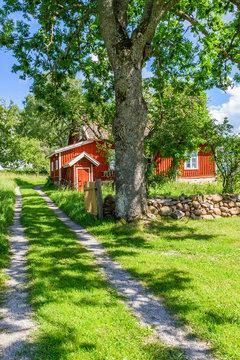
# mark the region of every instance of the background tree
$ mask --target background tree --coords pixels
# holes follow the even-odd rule
[[[3,167],[12,162],[15,161],[18,153],[19,145],[19,139],[17,133],[16,128],[20,121],[19,118],[19,111],[18,107],[11,102],[8,107],[4,101],[0,101],[0,163]]]
[[[150,80],[153,85],[150,89],[154,88],[154,82],[157,91],[151,90],[146,97],[149,110],[149,132],[146,138],[145,145],[145,150],[147,157],[152,160],[149,164],[148,170],[153,174],[155,173],[154,166],[154,161],[157,155],[159,155],[164,158],[171,158],[172,160],[168,175],[173,178],[176,178],[179,168],[183,161],[188,159],[190,153],[197,150],[200,144],[205,142],[203,130],[207,123],[211,122],[206,105],[206,95],[202,92],[198,91],[192,84],[184,84],[175,82],[174,86],[169,84],[164,86],[154,78]]]
[[[49,161],[45,158],[49,150],[44,146],[43,142],[34,138],[30,138],[23,136],[19,130],[22,126],[21,121],[21,113],[18,108],[11,102],[9,106],[8,106],[2,101],[0,105],[0,163],[4,168],[11,169],[27,168],[37,173],[41,171],[47,171],[49,166]]]
[[[24,104],[24,108],[21,112],[21,118],[18,130],[22,136],[26,136],[30,138],[37,139],[43,143],[50,149],[66,146],[69,132],[74,126],[75,124],[80,126],[82,123],[87,121],[86,110],[87,102],[82,91],[82,80],[68,80],[64,87],[59,88],[54,97],[49,94],[43,98],[38,98],[31,95],[27,96]]]
[[[14,51],[18,64],[14,67],[14,71],[21,71],[23,79],[27,76],[34,78],[34,91],[42,95],[50,94],[54,97],[57,90],[67,76],[75,76],[80,69],[88,79],[84,66],[87,61],[93,72],[99,64],[91,59],[91,55],[96,53],[101,64],[100,79],[96,70],[93,81],[101,85],[101,78],[106,79],[107,86],[114,85],[115,101],[115,114],[113,122],[113,131],[116,153],[116,212],[119,217],[124,217],[130,220],[141,215],[146,206],[144,143],[144,133],[148,122],[147,109],[142,90],[142,68],[150,56],[154,55],[166,74],[170,69],[174,76],[192,77],[199,87],[217,85],[225,87],[229,84],[228,77],[232,70],[231,61],[240,66],[239,39],[239,0],[213,0],[188,1],[182,0],[138,0],[134,1],[124,0],[54,1],[50,0],[36,1],[19,1],[5,0],[6,5],[1,11],[1,44]],[[8,16],[15,12],[23,12],[23,19],[16,22]],[[107,82],[109,71],[103,72],[110,68],[114,83]],[[194,35],[193,42],[189,40],[189,30]],[[32,17],[38,22],[37,26],[31,24]],[[45,83],[50,74],[52,85]],[[104,90],[99,86],[99,93]]]
[[[218,176],[222,180],[223,190],[224,193],[232,193],[239,187],[240,175],[240,138],[239,134],[234,134],[232,131],[233,128],[226,117],[222,123],[218,123],[216,119],[212,119],[210,123],[205,125],[205,137],[207,138],[208,148],[210,148],[213,154],[214,159],[216,163]]]

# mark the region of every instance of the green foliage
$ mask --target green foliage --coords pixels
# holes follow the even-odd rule
[[[5,277],[2,273],[2,270],[7,266],[9,259],[9,245],[8,240],[9,232],[8,228],[12,223],[13,214],[14,210],[15,196],[14,190],[16,186],[16,184],[13,178],[9,178],[6,173],[1,173],[0,176],[0,272],[0,291],[3,291],[3,286],[5,282]]]
[[[229,124],[228,119],[224,119],[223,123],[219,123],[213,119],[211,124],[205,128],[206,134],[207,142],[211,151],[212,149],[214,159],[216,163],[218,176],[222,179],[223,189],[223,193],[232,193],[237,190],[239,190],[240,174],[240,135],[231,133],[233,127]]]
[[[238,359],[240,348],[239,340],[240,332],[239,325],[240,309],[240,299],[239,244],[240,218],[224,218],[211,221],[184,221],[168,220],[152,221],[129,224],[115,223],[109,220],[96,220],[84,211],[83,195],[72,191],[49,190],[48,193],[56,204],[75,221],[86,227],[104,246],[113,257],[122,264],[125,268],[144,282],[146,286],[164,301],[168,308],[177,318],[180,322],[190,326],[195,334],[211,343],[217,356],[226,360]],[[195,193],[208,193],[219,192],[220,184],[180,184],[168,183],[166,188],[157,194],[179,196],[183,192],[189,195]]]
[[[0,164],[5,165],[16,160],[17,156],[18,156],[19,140],[16,129],[19,123],[19,109],[12,102],[8,107],[2,100],[0,103]]]
[[[30,250],[28,254],[29,274],[31,280],[30,297],[39,326],[31,345],[34,349],[34,359],[77,359],[90,360],[115,358],[121,360],[127,359],[160,360],[179,360],[184,358],[179,350],[172,348],[168,348],[154,339],[151,340],[152,331],[139,325],[113,289],[112,290],[102,276],[94,261],[93,256],[83,248],[77,240],[75,235],[66,227],[46,205],[44,201],[30,186],[18,181],[22,185],[23,203],[22,221],[25,229],[25,235],[28,239],[30,244]],[[79,198],[81,194],[71,191],[75,199]],[[62,192],[67,195],[70,191]],[[28,356],[28,347],[25,352]]]
[[[148,103],[149,113],[149,132],[145,142],[145,152],[148,158],[153,160],[149,164],[150,176],[147,170],[147,179],[157,183],[165,175],[170,179],[175,179],[181,165],[183,161],[188,159],[190,153],[197,150],[200,144],[205,142],[203,129],[211,122],[208,113],[206,105],[206,95],[202,92],[197,91],[192,84],[184,84],[175,82],[175,86],[168,84],[164,85],[158,77],[153,77],[150,82],[151,86],[151,90],[147,92],[145,97]],[[159,155],[164,158],[171,158],[172,160],[170,169],[165,173],[158,174],[154,177],[155,171],[154,161],[157,155]]]
[[[42,142],[49,148],[62,147],[66,145],[69,132],[73,127],[86,121],[85,101],[82,90],[82,80],[68,80],[67,83],[57,89],[53,95],[52,93],[44,94],[44,98],[40,99],[31,95],[27,96],[24,105],[24,109],[21,113],[21,121],[18,130],[21,135],[40,140]],[[49,82],[46,89],[50,86]]]
[[[157,184],[150,187],[149,191],[149,195],[150,197],[154,197],[156,195],[169,196],[178,197],[184,194],[188,196],[198,194],[205,194],[222,193],[222,185],[220,181],[215,181],[212,183],[208,182],[204,183],[194,183],[175,181],[167,181],[164,183],[159,185],[157,182]]]
[[[55,97],[58,90],[68,77],[75,77],[78,72],[82,71],[85,77],[84,86],[87,90],[91,117],[97,118],[97,112],[101,113],[100,118],[105,119],[113,118],[114,110],[113,100],[114,80],[112,70],[107,57],[107,50],[101,35],[97,4],[95,0],[83,2],[66,1],[62,3],[46,0],[39,2],[26,1],[22,2],[14,2],[10,0],[5,0],[0,15],[1,30],[0,35],[0,44],[14,51],[17,62],[14,67],[14,71],[20,71],[22,78],[30,77],[34,79],[34,91],[43,98],[48,97]],[[183,0],[178,0],[175,7],[169,9],[158,24],[151,45],[151,50],[148,56],[143,57],[143,66],[149,56],[153,57],[153,71],[158,73],[162,81],[179,79],[184,82],[191,79],[197,88],[210,87],[216,85],[226,88],[229,84],[228,76],[233,69],[231,62],[240,64],[240,57],[237,50],[239,46],[238,14],[232,1],[206,0],[187,2]],[[126,33],[122,34],[122,49],[126,47],[136,40],[134,36],[136,31],[145,30],[143,17],[146,1],[131,1],[126,9]],[[18,12],[18,21],[13,20],[12,14]],[[37,22],[38,26],[32,26],[32,18]]]

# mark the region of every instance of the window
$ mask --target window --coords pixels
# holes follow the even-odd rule
[[[51,171],[54,171],[54,165],[52,161],[51,164]]]
[[[115,169],[115,151],[114,149],[110,149],[109,148],[107,157],[108,159],[108,165],[110,170],[114,171]]]
[[[56,170],[58,170],[58,160],[57,159],[55,164],[56,166]]]
[[[192,154],[188,153],[187,152],[187,156],[191,156],[190,157],[186,162],[185,160],[185,167],[184,165],[185,170],[194,170],[198,169],[198,152],[193,152]]]

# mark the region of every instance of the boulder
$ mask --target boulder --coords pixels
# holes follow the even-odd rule
[[[158,210],[153,206],[149,206],[148,208],[148,212],[154,215],[158,215]]]
[[[233,207],[232,209],[231,207],[229,211],[231,215],[239,215],[240,213],[240,208],[237,207]]]
[[[221,216],[221,210],[218,208],[214,208],[213,211],[214,214],[217,215]]]
[[[186,198],[180,202],[183,204],[186,204],[191,202],[191,199],[190,198]]]
[[[230,201],[228,204],[229,208],[234,208],[236,205],[237,204],[233,201]]]
[[[106,217],[115,217],[115,198],[111,195],[107,195],[104,201],[103,206],[103,215]]]
[[[190,207],[188,204],[183,204],[183,208],[185,211],[189,211]]]
[[[172,211],[171,207],[167,206],[163,206],[160,210],[159,212],[161,216],[170,216],[172,212]]]
[[[179,210],[175,210],[171,215],[172,218],[175,219],[179,220],[180,219],[184,217],[185,215],[185,213]]]
[[[223,217],[227,217],[229,215],[225,212],[222,212],[221,216]]]
[[[198,201],[194,200],[192,203],[192,204],[195,209],[199,209],[201,205],[200,204]]]
[[[204,208],[209,208],[210,206],[210,204],[205,202],[200,205]]]
[[[211,215],[202,215],[202,219],[206,220],[210,220],[215,218]]]
[[[180,203],[179,203],[176,205],[176,209],[179,210],[183,210],[184,209],[182,204]]]
[[[220,210],[223,212],[229,213],[227,212],[229,211],[228,207],[226,207],[222,206],[221,208],[220,206]]]
[[[186,211],[185,216],[189,217],[190,216],[190,212],[188,211]]]
[[[218,194],[213,194],[212,197],[212,199],[211,199],[213,203],[218,203],[222,201],[223,199],[222,195]]]
[[[202,210],[195,210],[195,215],[197,216],[201,216],[202,214]]]

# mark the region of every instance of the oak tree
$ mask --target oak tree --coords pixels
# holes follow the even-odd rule
[[[54,97],[58,87],[63,83],[66,76],[75,76],[81,69],[86,79],[96,84],[94,88],[97,94],[104,94],[106,104],[108,100],[108,88],[114,87],[115,99],[115,113],[113,123],[113,131],[116,154],[116,212],[119,217],[124,217],[130,220],[140,216],[145,210],[146,205],[144,143],[144,133],[148,120],[148,112],[142,89],[142,68],[152,56],[160,63],[165,75],[169,74],[190,78],[201,87],[217,85],[225,87],[230,83],[228,78],[233,64],[240,65],[239,40],[239,18],[240,0],[234,0],[144,0],[31,0],[20,1],[5,0],[5,5],[1,10],[1,44],[13,51],[18,62],[13,71],[21,71],[23,79],[27,76],[34,78],[34,93],[49,94]],[[20,20],[11,20],[11,13],[16,13]],[[50,76],[52,85],[44,83]],[[103,68],[98,64],[104,64]]]

